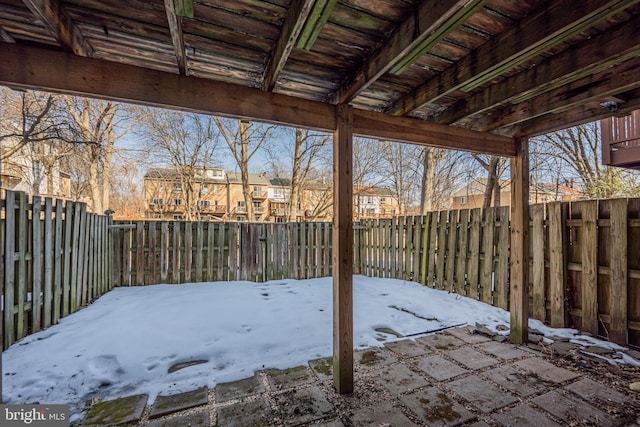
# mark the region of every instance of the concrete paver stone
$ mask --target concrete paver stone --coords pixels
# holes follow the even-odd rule
[[[438,389],[434,387],[424,390],[419,390],[399,398],[408,407],[424,422],[430,426],[457,426],[468,422],[474,419],[475,415],[466,409],[449,395]]]
[[[424,355],[432,351],[423,345],[421,345],[410,339],[405,339],[403,340],[385,343],[385,347],[397,354],[398,354],[404,357],[412,357]]]
[[[521,404],[517,406],[497,415],[493,418],[500,426],[536,427],[560,427],[560,425],[539,411],[526,404]]]
[[[255,394],[262,393],[265,389],[263,383],[257,375],[241,380],[225,383],[216,384],[215,391],[216,401],[220,403],[230,400],[249,396]]]
[[[327,399],[321,389],[316,386],[313,386],[301,389],[294,389],[275,395],[275,399],[278,406],[278,414],[284,419],[284,423],[290,426],[299,425],[326,418],[335,414],[333,405]]]
[[[180,411],[186,409],[206,404],[208,401],[208,391],[207,387],[201,387],[201,388],[188,392],[166,396],[158,396],[155,401],[150,411],[150,418],[157,418],[164,415]]]
[[[426,386],[429,384],[426,380],[403,364],[397,364],[380,369],[376,374],[376,380],[392,393],[399,394],[418,388]]]
[[[512,366],[523,373],[528,373],[535,375],[544,380],[556,383],[561,383],[578,377],[580,375],[576,373],[563,368],[558,367],[538,357],[534,357],[515,362]]]
[[[337,418],[327,421],[321,421],[314,423],[309,424],[309,426],[318,427],[345,427],[343,422],[338,418]]]
[[[152,420],[148,425],[148,427],[210,427],[210,418],[208,410],[204,410],[196,412],[169,418]]]
[[[314,378],[305,365],[283,370],[273,369],[266,370],[267,379],[271,387],[274,391],[295,387],[298,387],[312,382]]]
[[[491,342],[491,338],[484,335],[478,334],[473,332],[474,328],[472,327],[461,327],[447,330],[447,334],[454,336],[469,344],[475,344],[487,342]]]
[[[513,366],[507,365],[506,366],[502,366],[483,372],[481,375],[510,391],[522,397],[526,397],[542,391],[549,387],[537,377],[516,369]]]
[[[314,372],[318,379],[322,381],[329,380],[333,378],[333,360],[332,356],[327,358],[322,358],[309,361],[309,366]]]
[[[480,349],[495,356],[499,357],[504,360],[508,360],[520,358],[530,353],[528,353],[511,344],[501,343],[494,341],[488,341],[490,342],[483,343],[476,346],[476,348]]]
[[[359,408],[350,419],[354,427],[387,426],[416,426],[401,410],[400,408],[396,407],[390,402],[386,402],[372,407]]]
[[[429,335],[418,338],[416,341],[420,344],[426,345],[432,348],[439,350],[451,350],[467,343],[449,334],[439,333],[435,334]]]
[[[612,402],[623,404],[629,400],[623,394],[616,391],[587,378],[586,378],[565,386],[565,389],[569,390],[586,400],[592,403],[597,402],[607,403]]]
[[[273,415],[268,403],[264,397],[260,396],[257,400],[241,401],[228,406],[221,407],[217,409],[217,426],[226,427],[245,427],[250,426],[254,427],[273,426]]]
[[[111,426],[120,424],[124,424],[136,422],[141,418],[148,399],[148,395],[135,395],[97,403],[92,406],[84,420],[83,425],[88,426]]]
[[[438,381],[442,381],[447,380],[468,372],[467,370],[439,356],[435,355],[421,359],[417,362],[417,366],[431,377]]]
[[[562,394],[554,390],[532,399],[532,402],[544,410],[567,423],[595,425],[602,426],[614,425],[614,420],[604,412],[595,408],[584,401]]]
[[[510,394],[503,391],[477,376],[472,376],[456,380],[445,385],[445,387],[451,390],[470,403],[482,412],[487,413],[514,403],[519,400]]]
[[[470,369],[475,370],[481,369],[490,366],[494,365],[500,362],[498,359],[492,356],[486,355],[470,347],[463,347],[446,352],[446,355],[464,365]]]
[[[368,348],[368,349],[356,351],[354,354],[354,362],[361,367],[374,369],[379,367],[388,365],[397,361],[397,358],[380,348]]]

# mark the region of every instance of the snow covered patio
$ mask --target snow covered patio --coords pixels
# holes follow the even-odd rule
[[[333,390],[330,357],[332,353],[331,315],[331,279],[271,281],[266,283],[230,282],[115,288],[92,304],[46,330],[24,338],[3,353],[5,403],[47,402],[72,404],[73,420],[79,423],[93,404],[85,423],[115,425],[114,414],[129,415],[131,422],[149,425],[215,425],[296,425],[320,422],[324,425],[453,425],[477,422],[542,425],[595,422],[604,425],[627,425],[637,421],[629,415],[638,412],[638,397],[627,386],[640,377],[638,354],[611,343],[580,335],[575,330],[546,328],[541,322],[531,320],[529,327],[545,336],[531,335],[535,342],[521,348],[502,342],[508,332],[509,312],[489,305],[410,282],[354,276],[354,301],[355,393],[341,396]],[[486,325],[483,331],[496,337],[472,333],[476,325]],[[115,409],[105,402],[124,397],[128,399],[115,401]]]

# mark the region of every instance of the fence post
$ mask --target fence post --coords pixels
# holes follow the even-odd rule
[[[627,208],[628,203],[627,199],[617,199],[609,201],[611,209],[610,214],[610,259],[609,257],[611,276],[611,299],[612,303],[611,310],[610,339],[617,344],[623,345],[627,345],[627,293],[628,274],[627,269],[627,225],[628,221]]]
[[[544,225],[545,205],[541,204],[531,205],[532,233],[532,277],[533,317],[544,322],[546,319],[545,294],[545,230]]]

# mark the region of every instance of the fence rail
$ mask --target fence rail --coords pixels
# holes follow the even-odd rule
[[[108,218],[86,212],[86,204],[35,196],[30,200],[24,193],[7,191],[0,201],[0,296],[2,312],[0,319],[4,349],[25,336],[56,323],[63,317],[76,311],[111,288],[109,269]]]
[[[331,223],[231,223],[164,221],[149,221],[110,223],[108,218],[87,213],[84,204],[35,198],[30,202],[24,194],[8,192],[0,207],[0,282],[2,286],[3,314],[0,318],[5,348],[17,339],[52,324],[115,286],[230,280],[260,281],[293,278],[300,279],[330,276],[332,272]],[[549,323],[555,327],[574,327],[622,344],[640,345],[640,198],[531,205],[530,316]],[[497,208],[431,212],[424,216],[399,217],[388,220],[369,220],[354,224],[354,274],[409,280],[509,309],[509,207]]]

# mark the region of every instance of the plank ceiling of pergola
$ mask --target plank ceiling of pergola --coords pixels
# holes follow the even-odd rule
[[[350,103],[355,108],[418,118],[423,120],[509,136],[532,135],[611,115],[601,103],[615,101],[619,114],[640,107],[640,0],[558,0],[482,0],[338,0],[309,50],[296,48],[297,36],[314,4],[314,0],[193,0],[193,17],[182,17],[175,7],[185,0],[0,0],[0,40],[0,56],[13,45],[71,52],[88,57],[233,84],[329,104]],[[403,70],[396,70],[423,40],[428,50]]]

